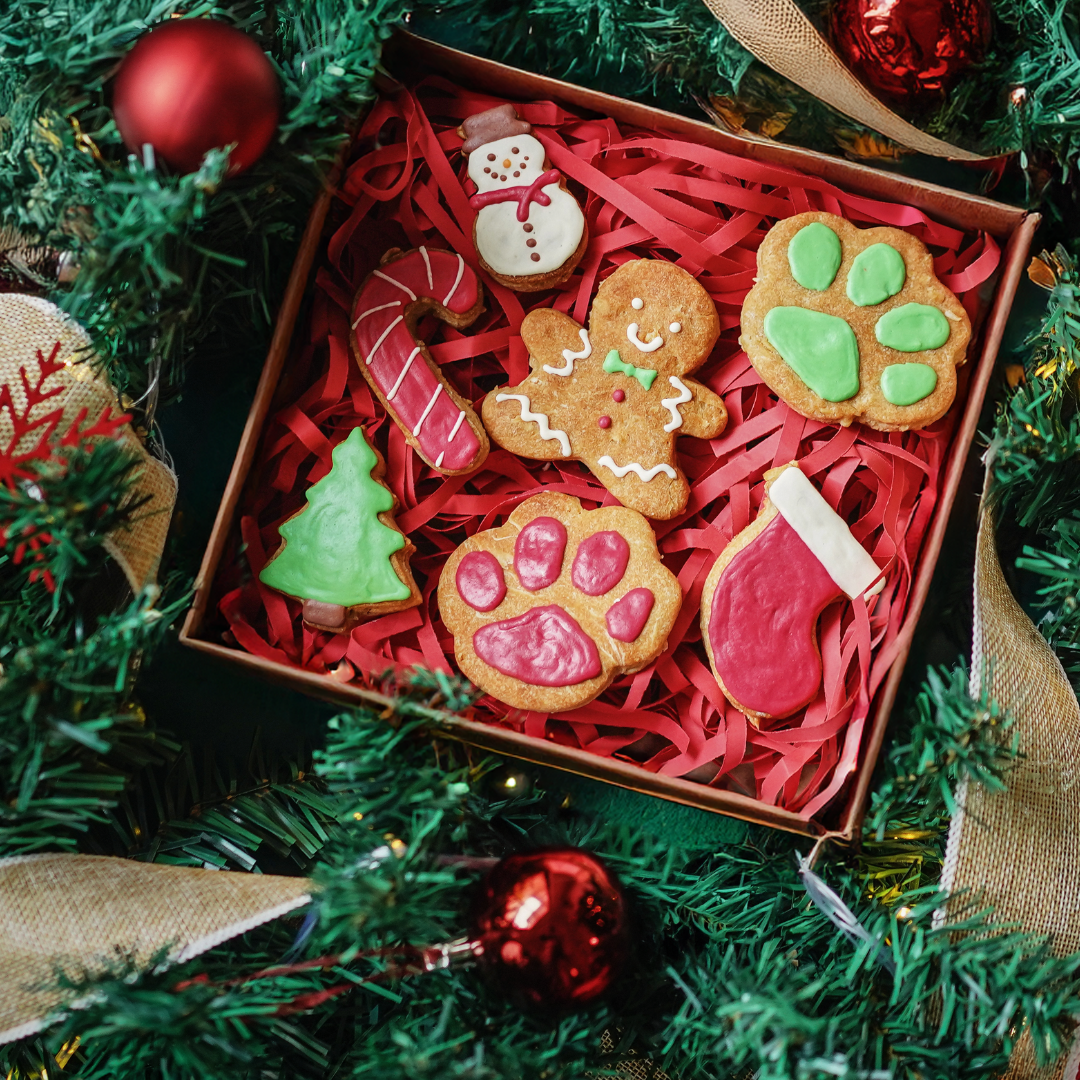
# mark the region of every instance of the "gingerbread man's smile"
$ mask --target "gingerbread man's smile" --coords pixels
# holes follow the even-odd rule
[[[642,342],[638,336],[639,324],[635,322],[628,325],[626,333],[628,339],[636,348],[642,352],[651,353],[662,347],[664,343],[663,338],[658,334],[651,342]]]

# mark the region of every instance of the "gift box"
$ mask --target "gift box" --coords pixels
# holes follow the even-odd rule
[[[428,715],[447,737],[676,801],[800,833],[850,838],[859,824],[914,629],[927,594],[1005,324],[1038,217],[1016,208],[797,148],[732,135],[700,122],[496,64],[401,32],[388,44],[380,95],[359,120],[356,139],[310,216],[278,318],[274,337],[197,582],[196,598],[180,637],[186,645],[322,698],[389,708],[414,667],[456,675],[453,640],[440,619],[436,593],[441,568],[462,540],[500,524],[527,498],[546,489],[578,497],[587,507],[618,504],[579,462],[525,460],[497,447],[475,474],[445,476],[424,464],[365,383],[349,345],[355,290],[390,248],[448,249],[481,278],[486,310],[460,332],[429,321],[419,328],[453,387],[471,401],[529,374],[529,354],[518,332],[526,311],[551,306],[584,323],[599,283],[630,258],[657,257],[687,268],[713,297],[720,320],[720,341],[696,378],[723,398],[730,418],[717,439],[679,439],[679,456],[692,487],[686,512],[653,524],[663,562],[677,576],[684,599],[664,652],[642,670],[620,677],[595,702],[558,714],[516,709],[485,695],[457,713],[434,699]],[[952,409],[924,431],[889,433],[806,420],[771,394],[738,345],[740,307],[756,276],[755,248],[775,221],[808,210],[828,210],[864,227],[886,224],[909,230],[931,249],[936,275],[960,297],[974,331]],[[828,606],[820,619],[823,688],[811,704],[785,720],[755,725],[726,699],[709,669],[698,621],[702,590],[713,562],[762,505],[765,471],[794,459],[887,573],[881,595]],[[303,508],[305,491],[330,471],[331,452],[359,424],[384,457],[400,528],[417,547],[412,561],[422,605],[363,621],[347,635],[316,631],[301,623],[299,603],[260,583],[257,576],[277,549],[279,524]],[[457,127],[465,117],[509,101],[528,122],[587,214],[589,246],[570,281],[538,293],[515,294],[488,276],[478,261]]]

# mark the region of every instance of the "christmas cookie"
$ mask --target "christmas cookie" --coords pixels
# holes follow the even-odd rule
[[[836,215],[812,211],[780,221],[768,232],[758,252],[758,276],[742,307],[740,343],[766,384],[796,411],[809,418],[850,424],[854,419],[878,430],[921,429],[941,417],[953,403],[956,387],[956,366],[964,362],[971,331],[969,318],[959,300],[935,276],[932,255],[918,239],[897,228],[883,227],[861,230]]]
[[[676,460],[675,439],[682,434],[711,439],[724,429],[727,414],[720,397],[689,376],[706,361],[719,334],[719,320],[711,297],[690,274],[671,263],[645,259],[625,263],[603,282],[591,306],[588,331],[562,312],[551,309],[533,310],[523,321],[520,332],[529,351],[532,373],[523,383],[489,392],[481,413],[493,441],[520,456],[545,460],[580,459],[624,505],[655,519],[670,519],[685,510],[690,487]]]
[[[314,629],[344,634],[362,617],[385,614],[419,605],[422,599],[408,564],[414,548],[394,523],[395,497],[382,482],[385,468],[382,457],[369,445],[360,426],[333,450],[331,471],[308,490],[306,506],[280,526],[282,545],[258,576],[263,584],[303,601],[303,621]]]
[[[417,323],[428,312],[458,330],[471,324],[482,310],[482,289],[476,276],[458,253],[422,247],[404,253],[394,248],[384,255],[380,266],[365,279],[358,292],[352,310],[352,347],[360,368],[371,387],[414,449],[427,464],[446,475],[471,472],[481,465],[489,451],[488,437],[470,403],[459,395],[441,373],[424,344],[417,337]]]
[[[569,192],[559,171],[548,167],[544,146],[531,134],[532,126],[518,117],[512,105],[506,104],[467,118],[458,130],[468,162],[468,177],[478,188],[469,203],[477,212],[472,235],[482,265],[497,281],[518,292],[551,288],[567,280],[582,257],[588,242],[587,226],[580,206]]]
[[[715,677],[726,697],[755,724],[764,719],[788,717],[811,702],[821,689],[822,669],[817,636],[818,618],[825,607],[845,594],[851,598],[881,590],[878,566],[795,463],[766,472],[766,497],[755,520],[725,547],[706,580],[701,603],[702,634]]]
[[[499,700],[520,709],[559,712],[579,707],[594,699],[619,675],[641,669],[662,653],[682,601],[677,578],[662,565],[651,526],[639,513],[617,506],[584,511],[576,498],[547,491],[522,502],[502,527],[476,534],[458,547],[442,569],[438,593],[441,618],[454,637],[457,662],[468,679]]]

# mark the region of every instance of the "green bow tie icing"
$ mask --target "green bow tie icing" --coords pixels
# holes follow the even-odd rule
[[[901,291],[906,279],[906,267],[903,257],[897,249],[887,243],[878,243],[870,246],[856,256],[848,273],[846,290],[848,298],[856,305],[861,307],[878,305]]]
[[[610,373],[621,373],[636,379],[646,391],[650,389],[657,375],[657,370],[642,367],[638,367],[630,363],[623,362],[617,349],[611,349],[603,362],[603,371]]]
[[[823,223],[813,222],[800,229],[791,240],[788,247],[788,259],[791,272],[796,282],[805,288],[817,291],[827,290],[834,280],[842,260],[841,243],[836,233]]]
[[[829,402],[845,401],[859,392],[859,349],[854,331],[844,319],[814,310],[786,306],[772,308],[764,318],[764,334],[784,360],[813,392]]]
[[[939,308],[917,303],[909,303],[885,313],[875,324],[875,336],[881,345],[903,352],[914,352],[939,348],[947,342],[951,333],[949,320]]]
[[[931,366],[919,363],[905,363],[887,366],[881,375],[880,384],[883,395],[891,404],[899,406],[909,406],[929,396],[935,390],[937,383],[937,373]]]

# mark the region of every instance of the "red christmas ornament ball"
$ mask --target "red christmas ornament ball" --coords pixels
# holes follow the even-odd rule
[[[838,55],[865,85],[888,102],[914,111],[938,104],[965,68],[982,59],[991,36],[990,0],[836,0],[831,10],[831,38]]]
[[[180,174],[195,172],[208,150],[236,143],[230,156],[229,175],[235,175],[249,168],[263,153],[277,129],[280,106],[280,90],[274,69],[256,42],[237,29],[215,20],[193,19],[171,20],[143,35],[123,61],[113,86],[113,108],[117,127],[127,147],[138,154],[146,143],[152,144],[157,160]]]
[[[615,879],[599,860],[578,848],[536,850],[513,855],[497,863],[482,883],[471,913],[470,922],[477,958],[490,983],[525,1008],[549,1011],[581,1006],[601,996],[610,986],[625,962],[627,943],[627,915],[623,896]]]

